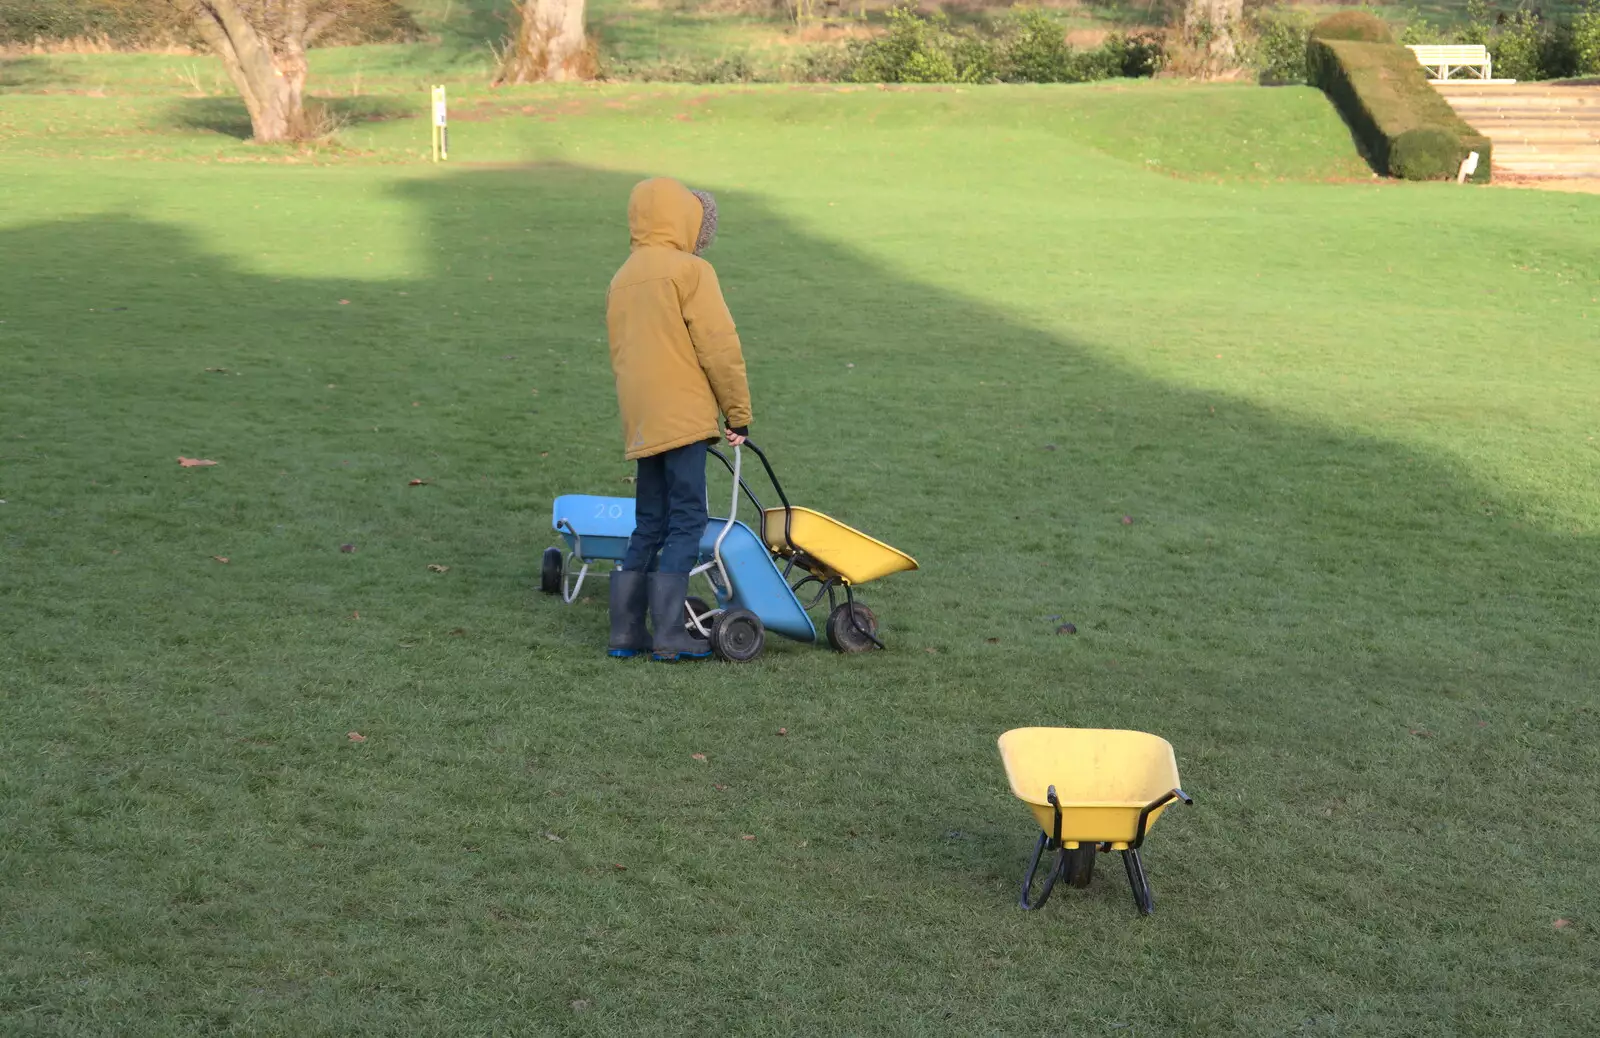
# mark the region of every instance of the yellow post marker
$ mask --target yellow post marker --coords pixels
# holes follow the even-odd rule
[[[448,138],[446,92],[444,85],[434,85],[432,89],[432,155],[434,163],[448,159]]]

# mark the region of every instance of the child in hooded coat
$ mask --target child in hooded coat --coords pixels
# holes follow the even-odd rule
[[[607,324],[627,458],[637,460],[636,525],[620,570],[610,580],[610,656],[629,657],[649,651],[659,660],[704,659],[711,655],[704,642],[690,637],[683,618],[688,584],[707,522],[705,462],[708,445],[720,437],[719,414],[726,420],[726,438],[733,444],[743,443],[751,420],[750,398],[740,341],[712,266],[698,255],[716,235],[717,213],[714,198],[669,178],[639,182],[629,198],[630,256],[611,281],[607,296]],[[653,638],[646,626],[647,609],[654,629]]]

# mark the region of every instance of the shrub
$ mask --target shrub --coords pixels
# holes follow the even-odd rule
[[[1308,80],[1325,91],[1344,116],[1375,168],[1390,175],[1410,179],[1436,179],[1454,175],[1468,151],[1478,151],[1481,159],[1472,179],[1481,182],[1489,180],[1491,153],[1489,140],[1479,135],[1458,116],[1431,85],[1410,51],[1399,45],[1322,38],[1314,28],[1308,48]]]
[[[1544,78],[1541,58],[1545,43],[1545,25],[1529,8],[1521,7],[1508,19],[1504,28],[1492,41],[1491,51],[1496,74],[1501,77],[1522,80],[1536,80]]]
[[[1078,51],[1068,45],[1060,25],[1038,10],[1019,10],[1002,24],[996,56],[999,78],[1007,82],[1056,83],[1075,83],[1117,78],[1147,78],[1159,71],[1164,52],[1161,40],[1149,35],[1127,36],[1113,32],[1099,47]]]
[[[1462,159],[1465,155],[1459,134],[1443,128],[1429,126],[1404,131],[1394,138],[1389,147],[1389,173],[1406,180],[1431,180],[1450,179],[1456,176]],[[1480,168],[1485,160],[1480,152]]]
[[[1572,27],[1572,40],[1575,74],[1586,76],[1600,75],[1600,0],[1590,0],[1574,20]]]
[[[1309,38],[1331,41],[1347,41],[1388,44],[1395,42],[1387,23],[1366,12],[1350,11],[1336,14],[1317,23],[1309,32]]]
[[[1307,45],[1310,29],[1310,22],[1298,12],[1263,10],[1251,14],[1246,21],[1246,34],[1243,52],[1247,65],[1255,71],[1261,84],[1276,85],[1306,82]]]
[[[1109,67],[1116,69],[1114,74],[1123,78],[1149,78],[1158,74],[1162,69],[1165,59],[1165,43],[1158,35],[1146,32],[1127,36],[1113,32],[1099,48],[1109,56]]]
[[[616,64],[602,66],[600,78],[644,82],[708,84],[731,84],[755,82],[761,77],[745,55],[737,54],[710,61],[688,62],[663,62],[641,65]]]
[[[788,77],[800,82],[817,83],[852,81],[856,60],[854,53],[849,47],[838,45],[822,45],[799,52],[784,70]]]
[[[1072,68],[1073,53],[1059,24],[1038,9],[1025,9],[1014,12],[999,51],[1000,78],[1009,82],[1052,83],[1067,81]]]
[[[1070,47],[1059,24],[1039,10],[1020,9],[982,31],[957,30],[940,14],[926,16],[904,5],[889,12],[890,30],[876,38],[839,47],[821,47],[801,54],[787,70],[795,77],[808,82],[847,81],[867,83],[978,83],[991,82],[1074,83],[1121,77],[1151,77],[1160,69],[1164,54],[1162,40],[1150,34],[1110,34],[1100,47],[1082,51]]]
[[[955,31],[942,13],[922,17],[912,5],[903,5],[889,11],[890,28],[883,36],[853,46],[855,59],[850,78],[857,82],[888,83],[910,83],[985,82],[995,78],[994,48],[990,43],[969,32]]]

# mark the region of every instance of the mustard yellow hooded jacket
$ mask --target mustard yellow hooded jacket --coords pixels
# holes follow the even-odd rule
[[[714,228],[715,209],[674,179],[658,178],[640,182],[631,193],[628,210],[632,253],[611,281],[606,298],[610,350],[622,420],[626,458],[649,457],[690,443],[719,438],[718,410],[732,429],[750,425],[750,399],[740,341],[712,266],[697,255],[704,228]]]

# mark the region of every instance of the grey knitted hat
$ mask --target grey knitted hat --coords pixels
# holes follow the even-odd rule
[[[694,244],[694,254],[699,255],[715,241],[718,225],[718,211],[715,199],[709,192],[691,189],[691,193],[699,200],[702,206],[703,214],[698,236]]]

